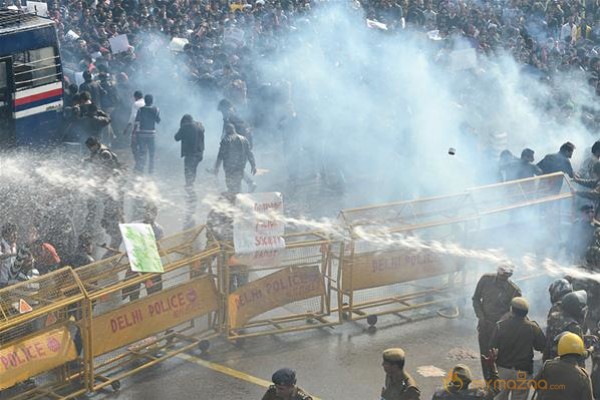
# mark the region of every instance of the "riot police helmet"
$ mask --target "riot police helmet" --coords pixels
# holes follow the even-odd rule
[[[586,315],[587,309],[587,292],[584,290],[580,290],[569,293],[565,295],[562,301],[562,308],[565,312],[574,317],[582,317]]]
[[[549,287],[549,291],[552,305],[553,304],[563,299],[566,294],[573,292],[573,288],[571,283],[567,280],[563,278],[564,279],[560,279],[553,281]]]

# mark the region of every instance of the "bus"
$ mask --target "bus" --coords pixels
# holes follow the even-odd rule
[[[32,14],[10,9],[0,9],[0,149],[16,146],[45,146],[60,141],[62,117],[63,96],[62,71],[57,34],[54,21]]]

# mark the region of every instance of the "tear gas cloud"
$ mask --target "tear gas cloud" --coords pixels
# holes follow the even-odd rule
[[[535,149],[537,160],[569,140],[576,144],[575,165],[587,155],[583,152],[594,140],[582,122],[582,106],[596,104],[582,73],[556,75],[550,82],[526,71],[510,55],[478,56],[476,63],[465,67],[466,44],[460,37],[438,42],[409,31],[395,37],[366,28],[362,12],[337,5],[317,8],[310,20],[303,16],[290,22],[297,28],[280,39],[285,45],[283,51],[249,55],[255,70],[238,72],[258,75],[261,82],[270,82],[275,88],[289,88],[289,97],[301,123],[294,141],[298,150],[294,164],[304,178],[319,172],[324,185],[345,185],[344,197],[334,199],[333,209],[456,192],[496,180],[498,153],[506,147],[518,155],[523,147]],[[172,198],[183,185],[183,163],[179,157],[179,144],[172,140],[182,114],[190,113],[206,127],[206,153],[199,171],[214,163],[221,134],[221,116],[216,109],[219,94],[200,90],[190,77],[184,54],[174,55],[169,52],[164,38],[146,36],[136,48],[146,68],[131,76],[134,85],[145,93],[153,93],[163,119],[158,133],[156,185],[149,178],[140,178],[128,187],[128,195],[146,197],[176,213],[183,213],[185,207]],[[9,178],[23,187],[34,183],[53,188],[68,186],[77,191],[92,190],[97,184],[93,178],[52,163],[31,168],[29,157],[3,157],[0,179]],[[255,131],[257,165],[272,172],[258,178],[259,190],[283,190],[287,172],[283,159],[281,137],[273,130]],[[317,221],[306,215],[296,218],[309,228],[334,229],[330,220]],[[274,121],[285,111],[287,99],[263,111]],[[214,193],[218,189],[201,174],[199,178],[202,188]],[[4,203],[27,195],[22,192],[15,196],[4,197]],[[562,267],[549,261],[544,264],[560,272]],[[565,108],[565,95],[569,98],[572,109]],[[456,148],[456,155],[449,156],[448,148]],[[418,242],[404,242],[408,245],[419,246]],[[405,240],[395,236],[392,241]]]

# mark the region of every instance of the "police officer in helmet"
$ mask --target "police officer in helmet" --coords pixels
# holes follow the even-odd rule
[[[578,335],[568,332],[561,335],[558,344],[558,353],[559,357],[545,362],[541,370],[534,379],[536,383],[536,400],[564,400],[568,399],[587,400],[595,399],[592,393],[592,384],[589,376],[585,369],[580,366],[582,360],[584,360],[588,353],[585,348],[583,340]]]

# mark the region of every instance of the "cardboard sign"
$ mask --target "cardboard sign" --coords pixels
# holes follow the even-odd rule
[[[78,86],[85,82],[85,79],[83,77],[83,72],[76,72],[75,75],[75,79],[76,83]]]
[[[324,277],[320,274],[319,267],[315,265],[307,267],[289,267],[249,283],[230,294],[228,299],[229,325],[231,329],[241,328],[252,318],[270,310],[301,300],[325,295]]]
[[[438,254],[428,251],[417,251],[405,249],[361,253],[355,253],[352,259],[342,265],[342,289],[345,291],[365,289],[429,278],[457,271],[457,263],[452,257]]]
[[[176,37],[171,40],[169,47],[171,51],[178,52],[183,52],[184,50],[185,45],[189,43],[189,40],[185,38],[180,38]]]
[[[122,52],[126,52],[128,51],[130,46],[129,45],[128,39],[126,34],[122,34],[115,37],[109,38],[110,47],[113,54],[117,54]]]
[[[39,16],[44,17],[48,17],[48,9],[47,4],[43,2],[31,1],[27,1],[27,8],[28,12],[37,14]]]
[[[387,31],[388,29],[387,25],[383,23],[374,20],[366,19],[367,27],[382,30]]]
[[[152,227],[148,224],[133,223],[131,224],[119,224],[120,229],[126,249],[132,271],[136,272],[153,273],[163,273],[164,269],[161,260],[156,243],[156,239]]]
[[[234,217],[234,246],[237,258],[243,263],[250,265],[277,265],[281,251],[285,248],[285,241],[283,237],[285,226],[283,219],[283,201],[281,193],[273,192],[271,193],[238,194],[236,198],[236,205],[239,211]]]
[[[80,36],[73,31],[71,30],[70,30],[65,34],[65,38],[73,41],[79,39]]]
[[[204,277],[146,297],[115,310],[101,315],[92,320],[92,330],[93,334],[92,345],[94,355],[98,356],[148,337],[176,326],[182,323],[207,314],[218,309],[218,296],[215,284],[211,277]]]
[[[433,30],[427,32],[427,35],[430,40],[437,41],[443,40],[443,37],[441,37],[439,30]]]
[[[0,349],[0,390],[3,390],[27,379],[35,376],[45,371],[49,371],[63,364],[76,359],[77,355],[74,343],[70,333],[67,327],[63,327],[40,333],[28,339]]]

